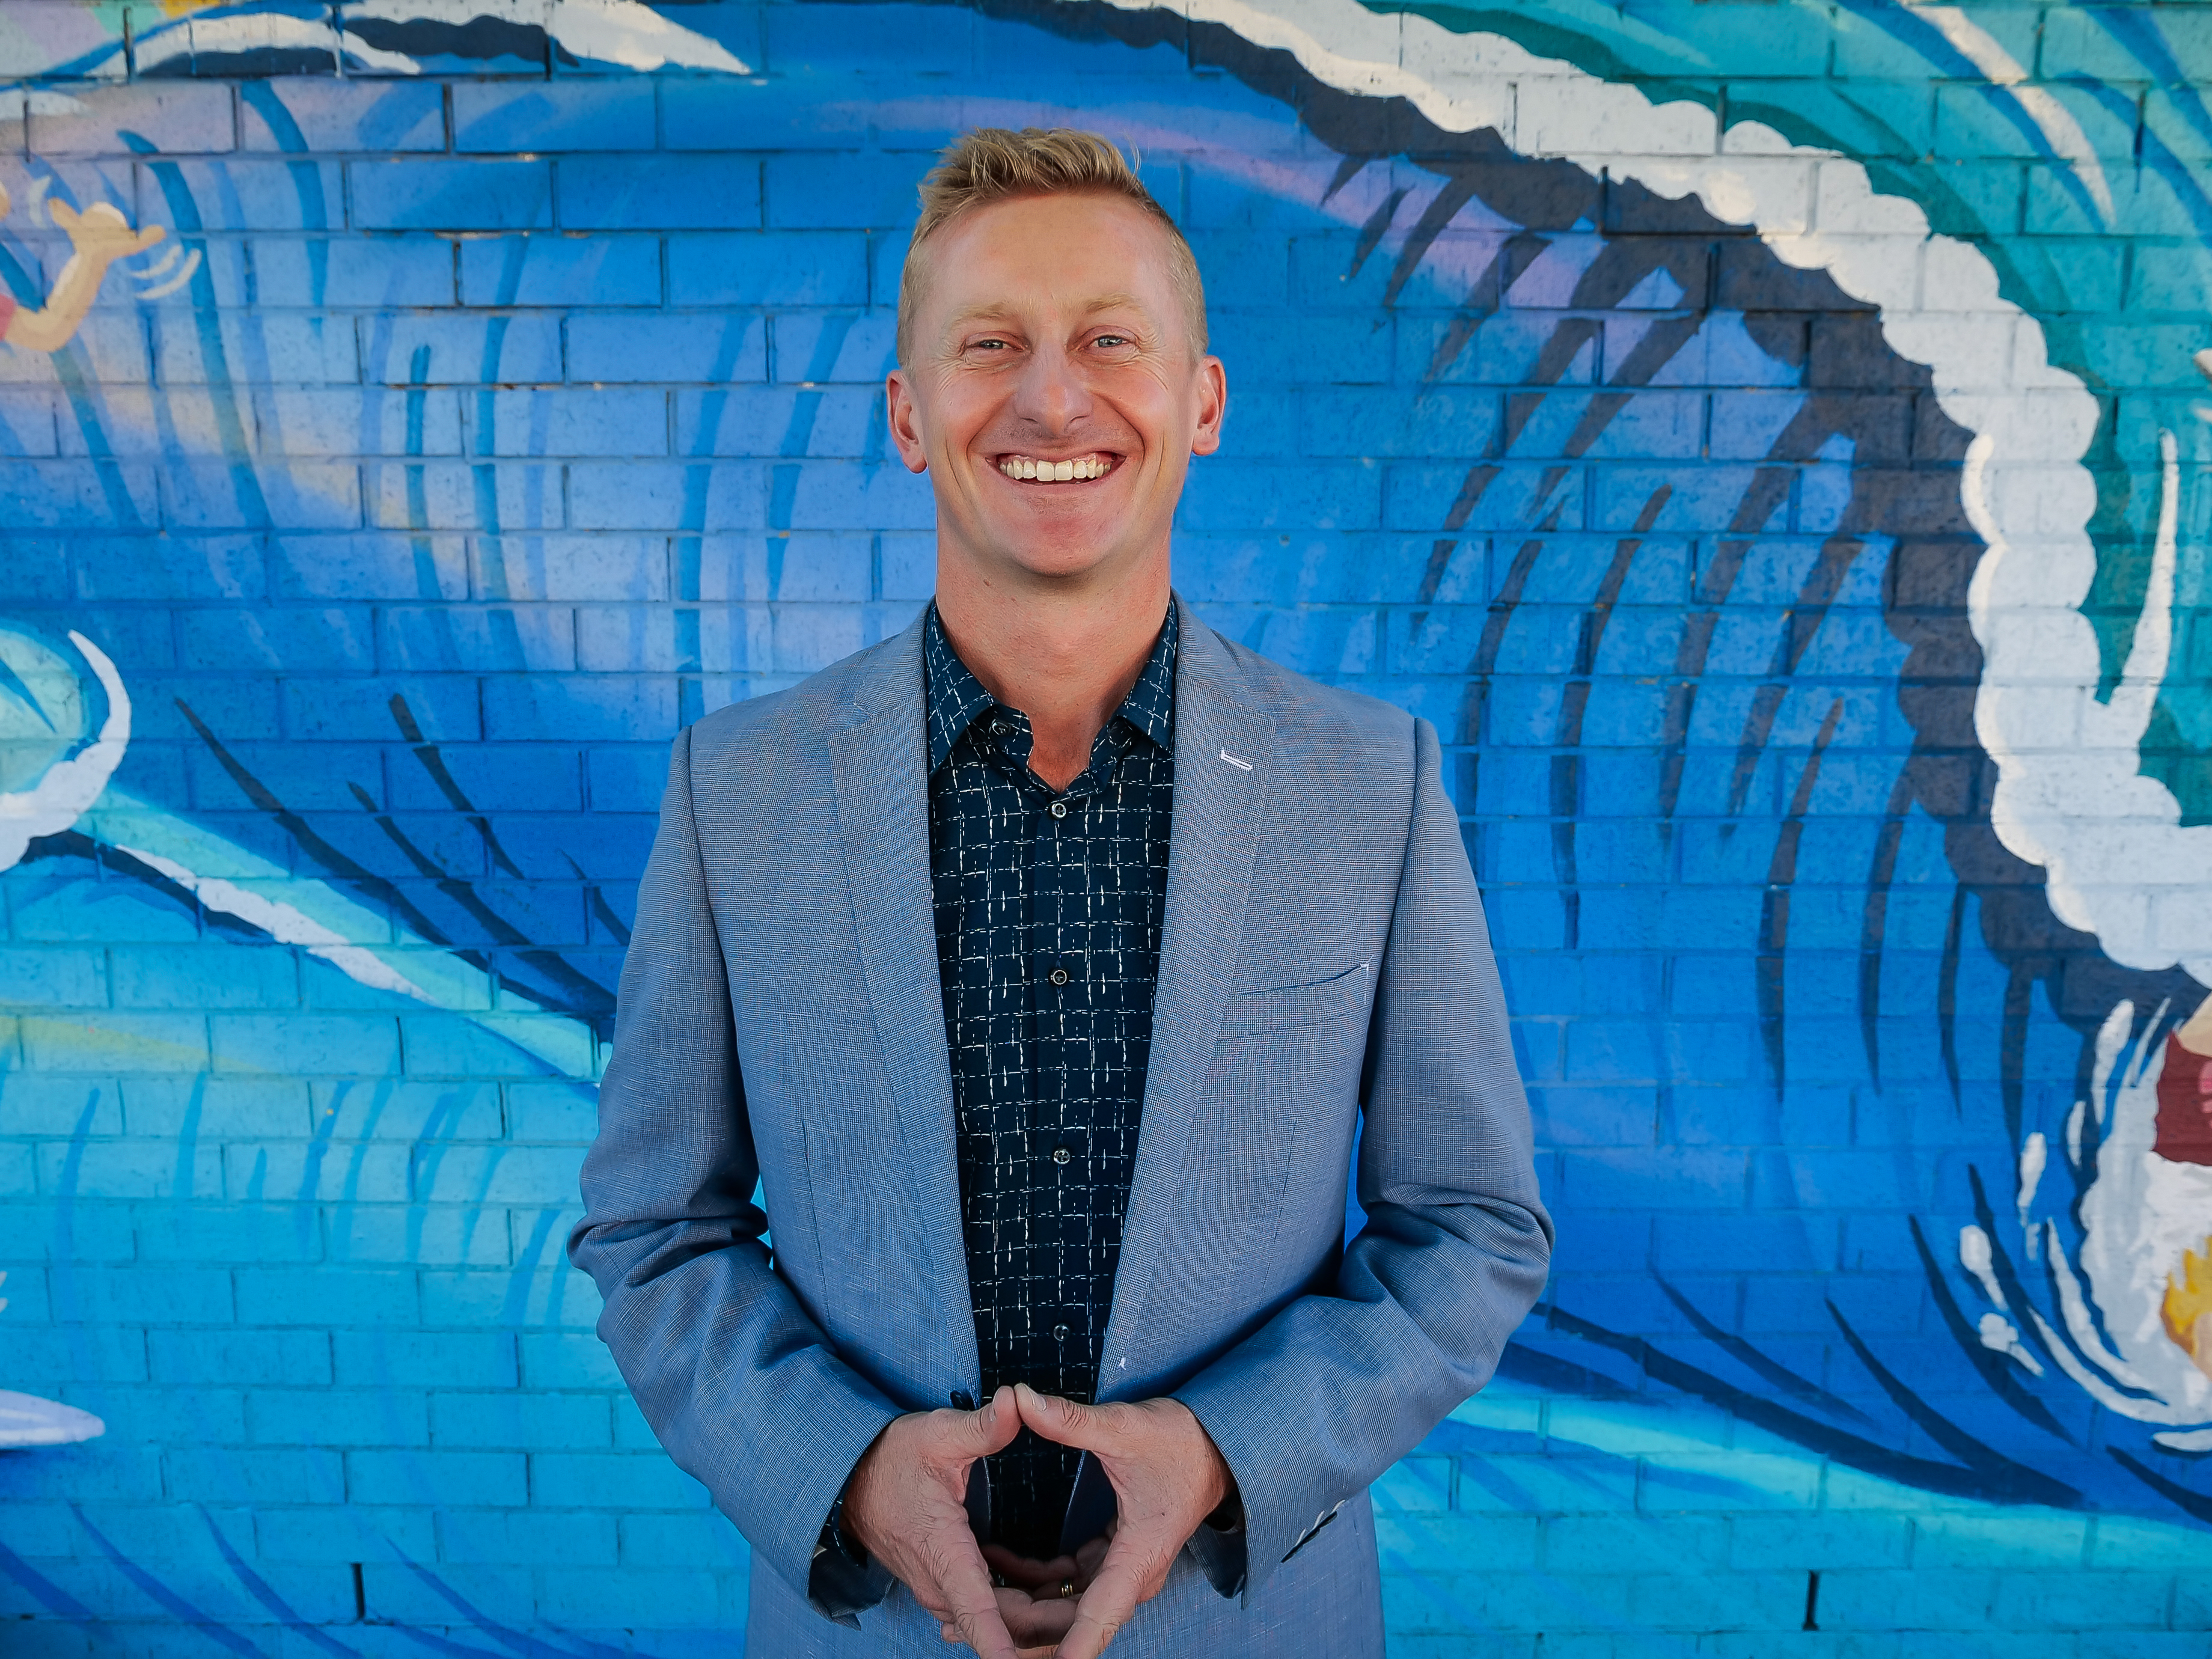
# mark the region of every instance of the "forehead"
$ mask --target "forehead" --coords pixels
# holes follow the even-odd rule
[[[1169,234],[1152,216],[1124,198],[1096,192],[1065,192],[1013,198],[973,209],[945,226],[919,251],[927,283],[927,308],[943,316],[988,308],[1086,307],[1105,301],[1133,300],[1146,308],[1164,309],[1174,302]]]

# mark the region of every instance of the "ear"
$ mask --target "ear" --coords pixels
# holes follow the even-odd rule
[[[920,415],[908,373],[903,367],[890,371],[885,384],[887,428],[902,461],[912,473],[921,474],[927,471],[927,464],[920,427]]]
[[[1218,358],[1209,355],[1201,361],[1197,372],[1200,383],[1198,419],[1191,444],[1191,453],[1200,456],[1212,455],[1219,447],[1226,406],[1225,368]]]

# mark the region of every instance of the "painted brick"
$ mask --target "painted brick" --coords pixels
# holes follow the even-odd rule
[[[578,382],[637,382],[714,383],[764,380],[767,373],[764,332],[757,318],[707,312],[657,316],[585,315],[572,318],[567,325],[568,378]]]
[[[761,210],[760,162],[740,157],[664,155],[642,162],[618,157],[580,157],[562,161],[556,172],[556,197],[560,223],[564,230],[714,229],[758,223]]]
[[[460,300],[466,306],[552,305],[634,306],[658,304],[662,297],[660,241],[653,237],[605,235],[583,238],[538,235],[471,239],[459,244]]]
[[[870,301],[867,238],[848,233],[779,232],[767,234],[712,234],[672,236],[668,242],[670,300],[675,305],[863,306]]]
[[[518,1454],[442,1450],[416,1451],[352,1450],[345,1454],[346,1499],[350,1503],[432,1505],[438,1507],[477,1505],[519,1509],[528,1502],[524,1457]]]
[[[308,1269],[240,1269],[234,1274],[239,1318],[246,1324],[320,1328],[327,1326],[335,1287],[331,1273]],[[404,1272],[349,1269],[343,1276],[344,1308],[351,1321],[370,1325],[412,1323],[417,1302],[414,1276]]]
[[[617,1557],[616,1520],[611,1516],[568,1511],[552,1513],[505,1510],[448,1510],[437,1516],[440,1559],[452,1562],[524,1565],[557,1560],[584,1567],[613,1565]],[[621,1596],[636,1595],[638,1587],[626,1583],[611,1587]]]
[[[458,152],[507,152],[652,149],[655,124],[653,88],[649,81],[576,81],[532,85],[490,82],[458,82],[453,88],[453,149]]]
[[[522,229],[551,225],[551,164],[540,161],[406,161],[349,164],[348,191],[354,225],[371,230],[444,229]]]
[[[429,1439],[424,1397],[417,1392],[387,1386],[371,1390],[316,1389],[256,1389],[246,1398],[246,1437],[263,1445],[404,1447],[427,1445]]]
[[[664,1455],[651,1453],[579,1454],[540,1452],[531,1455],[531,1486],[537,1502],[557,1508],[610,1507],[622,1510],[689,1510],[707,1506],[706,1489],[669,1462]]]
[[[149,143],[158,154],[226,152],[234,149],[236,136],[231,88],[223,84],[171,82],[108,89],[94,106],[30,116],[29,143],[42,155],[130,155],[131,148],[120,135],[126,132]]]
[[[545,1389],[623,1387],[621,1376],[603,1342],[587,1334],[524,1332],[518,1339],[524,1386],[532,1389]]]
[[[344,1073],[381,1074],[397,1069],[399,1059],[398,1027],[388,1016],[325,1014],[221,1014],[211,1018],[215,1063],[218,1070],[288,1073],[295,1075]]]
[[[446,146],[442,88],[435,82],[319,79],[301,77],[250,82],[241,88],[240,115],[240,147],[246,149],[402,151],[441,149]]]
[[[332,1380],[330,1335],[324,1330],[256,1330],[183,1331],[155,1329],[145,1333],[149,1376],[156,1382],[200,1384],[249,1377],[260,1385],[325,1385]]]

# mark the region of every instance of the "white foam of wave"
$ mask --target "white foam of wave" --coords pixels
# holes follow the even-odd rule
[[[2172,792],[2139,771],[2141,696],[2131,695],[2118,714],[2096,697],[2102,666],[2095,634],[2080,609],[2097,567],[2087,529],[2097,493],[2083,459],[2098,425],[2098,404],[2077,376],[2051,366],[2041,325],[2001,295],[1996,269],[1974,245],[1935,234],[1916,203],[1875,192],[1864,167],[1820,147],[1797,145],[1755,121],[1723,127],[1712,110],[1689,101],[1662,103],[1490,33],[1456,33],[1421,15],[1373,12],[1353,0],[1188,0],[1176,10],[1288,54],[1328,86],[1372,96],[1403,98],[1446,131],[1492,129],[1520,155],[1560,157],[1676,198],[1693,194],[1720,220],[1751,227],[1786,264],[1825,270],[1844,292],[1877,307],[1887,342],[1903,357],[1928,366],[1944,414],[1974,436],[1968,504],[1987,549],[1978,565],[1968,617],[1985,659],[1976,702],[1978,734],[1999,766],[1991,822],[2007,848],[2045,869],[2051,903],[2064,921],[2094,933],[2116,962],[2149,970],[2179,964],[2212,985],[2212,825],[2184,827]],[[2137,647],[2171,640],[2167,606],[2145,605]],[[2087,153],[2056,125],[2054,144],[2079,163]],[[2162,509],[2160,541],[2171,555],[2173,514]],[[1127,9],[1151,9],[1149,0],[1113,0]]]
[[[121,678],[110,658],[84,635],[72,629],[67,637],[84,657],[106,695],[107,712],[97,739],[73,756],[53,763],[29,788],[0,793],[0,871],[20,862],[32,840],[70,830],[100,798],[125,756],[131,737],[131,704]]]

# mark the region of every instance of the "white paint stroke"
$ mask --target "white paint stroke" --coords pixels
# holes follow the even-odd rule
[[[106,1423],[94,1414],[66,1404],[13,1391],[0,1391],[0,1449],[25,1449],[77,1443],[105,1434]]]
[[[2017,1329],[1999,1313],[1990,1312],[1983,1315],[1979,1322],[1978,1336],[1983,1347],[2010,1358],[2039,1378],[2045,1375],[2045,1369],[2026,1346]]]
[[[2027,84],[2029,74],[1990,33],[1955,6],[1923,4],[1921,0],[1905,0],[1907,10],[1936,27],[1949,44],[2019,105],[2058,155],[2066,160],[2096,203],[2107,228],[2116,217],[2112,195],[2093,144],[2075,117],[2047,88]]]
[[[2189,1454],[2212,1452],[2212,1428],[2189,1432],[2165,1431],[2153,1435],[2154,1443],[2165,1450]]]
[[[751,69],[716,42],[672,21],[635,0],[349,0],[342,15],[348,25],[359,18],[403,23],[428,20],[465,25],[483,16],[538,27],[579,58],[647,72],[673,66],[747,76]],[[357,42],[349,34],[343,48],[350,57],[362,55]],[[398,54],[387,54],[411,70],[416,65]]]
[[[2048,1144],[2045,1135],[2039,1130],[2026,1136],[2019,1159],[2016,1206],[2022,1229],[2028,1227],[2031,1210],[2048,1163]]]
[[[1960,1256],[1962,1267],[1972,1276],[1987,1299],[1997,1309],[2009,1311],[2008,1300],[1994,1273],[1992,1244],[1986,1232],[1978,1225],[1969,1224],[1960,1228]]]
[[[140,290],[137,297],[142,301],[158,300],[178,291],[188,283],[201,264],[201,252],[195,247],[185,260],[182,269],[170,279],[157,285]]]
[[[97,739],[76,754],[50,767],[29,789],[0,793],[0,871],[10,868],[21,860],[32,840],[70,830],[99,798],[124,757],[131,738],[131,703],[118,671],[106,653],[82,634],[73,630],[67,636],[86,659],[106,695],[107,712]]]
[[[2140,775],[2139,738],[2096,699],[2102,671],[2097,637],[2080,607],[2096,574],[2096,553],[2088,532],[2097,489],[2083,459],[2099,426],[2098,403],[2076,376],[2051,365],[2040,324],[2001,295],[1996,270],[1978,246],[1932,231],[1917,204],[1875,191],[1864,167],[1829,149],[1796,144],[1756,121],[1722,128],[1713,111],[1692,102],[1662,103],[1490,33],[1456,33],[1419,15],[1373,13],[1356,0],[1186,0],[1174,10],[1289,54],[1328,86],[1369,95],[1402,98],[1445,131],[1493,129],[1512,150],[1635,181],[1670,200],[1695,195],[1717,219],[1752,228],[1785,264],[1825,271],[1844,294],[1876,307],[1890,348],[1928,368],[1943,413],[1973,436],[1967,502],[1988,548],[1977,566],[1968,616],[1985,661],[1976,697],[1977,733],[1998,765],[1991,823],[2008,851],[2045,869],[2050,902],[2063,921],[2095,934],[2116,963],[2151,971],[2177,964],[2212,985],[2212,826],[2182,826],[2179,803],[2160,781]],[[1127,10],[1151,9],[1148,0],[1112,0]]]
[[[220,878],[203,878],[179,862],[147,849],[116,842],[117,850],[149,866],[196,896],[205,907],[236,917],[283,944],[300,946],[368,988],[399,994],[436,1007],[440,1000],[366,948],[350,941],[290,905]]]

